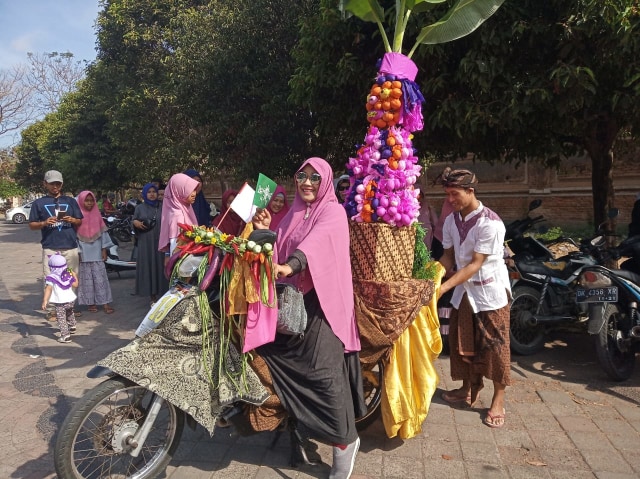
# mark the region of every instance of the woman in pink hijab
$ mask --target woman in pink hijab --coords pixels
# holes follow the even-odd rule
[[[104,261],[107,259],[107,251],[113,244],[96,203],[95,195],[90,191],[86,190],[79,193],[77,202],[83,215],[83,222],[77,229],[79,260],[79,269],[78,273],[79,285],[77,293],[78,304],[88,306],[87,311],[92,312],[97,312],[100,305],[106,314],[111,314],[115,310],[109,305],[112,301],[112,293]]]
[[[192,206],[196,198],[197,192],[199,185],[198,181],[181,172],[172,176],[166,186],[162,208],[160,236],[159,239],[158,250],[170,255],[175,248],[180,230],[178,223],[190,225],[197,225],[197,219]]]
[[[271,216],[271,220],[270,229],[275,231],[284,217],[285,217],[290,208],[288,202],[285,188],[278,184],[267,207]]]
[[[293,205],[277,229],[276,253],[274,269],[279,281],[291,283],[303,292],[308,318],[307,328],[303,336],[276,335],[274,341],[256,349],[268,364],[277,394],[288,413],[306,426],[314,437],[333,445],[333,465],[330,478],[346,478],[350,476],[360,442],[355,425],[355,418],[363,415],[366,410],[363,399],[361,369],[359,361],[360,339],[355,317],[352,278],[350,266],[348,220],[334,192],[332,181],[333,173],[329,164],[322,158],[309,158],[295,174],[297,189]],[[254,228],[270,227],[271,215],[267,209],[258,211],[253,220]]]

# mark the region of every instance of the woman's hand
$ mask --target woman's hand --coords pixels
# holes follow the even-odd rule
[[[274,266],[276,278],[278,279],[280,278],[287,277],[293,274],[293,271],[291,267],[287,264],[275,264]]]
[[[140,230],[146,231],[147,229],[147,228],[143,222],[139,220],[133,220],[132,223],[134,227]]]
[[[252,222],[255,229],[269,229],[271,221],[271,216],[269,211],[265,208],[258,208],[252,219]]]

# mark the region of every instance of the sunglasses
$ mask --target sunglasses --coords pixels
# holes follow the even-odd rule
[[[338,188],[338,191],[345,191],[349,189],[349,186],[342,186]]]
[[[310,175],[306,175],[308,174],[303,171],[298,171],[300,172],[296,173],[295,178],[298,184],[302,184],[306,182],[307,179],[309,179],[311,184],[315,185],[319,184],[322,178],[320,174],[318,173],[313,173]]]

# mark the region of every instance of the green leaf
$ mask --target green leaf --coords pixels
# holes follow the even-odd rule
[[[418,0],[414,1],[407,1],[407,8],[411,10],[414,14],[418,13],[422,13],[431,10],[436,7],[440,4],[444,3],[449,0]]]
[[[505,0],[458,0],[454,6],[449,10],[441,20],[431,25],[424,27],[418,36],[416,42],[418,44],[436,44],[448,42],[461,38],[471,33],[481,25],[486,20],[494,14]]]
[[[407,9],[411,10],[415,10],[417,6],[421,7],[422,6],[426,6],[430,8],[439,4],[445,3],[449,0],[406,0],[405,4]]]
[[[350,12],[362,20],[365,21],[377,23],[381,22],[384,18],[384,10],[380,5],[377,0],[340,0],[339,7],[340,11],[344,13],[346,11]]]

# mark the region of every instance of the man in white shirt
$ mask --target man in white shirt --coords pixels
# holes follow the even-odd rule
[[[449,273],[456,265],[457,269],[440,287],[440,296],[455,287],[451,302],[454,309],[451,316],[449,338],[451,371],[452,379],[463,381],[462,387],[443,393],[443,399],[450,403],[465,403],[474,404],[483,385],[483,376],[493,381],[494,392],[491,404],[483,423],[491,427],[503,427],[505,420],[505,389],[510,382],[509,319],[510,286],[507,269],[503,259],[505,227],[498,215],[480,202],[475,195],[477,180],[474,173],[468,170],[452,170],[447,168],[440,178],[448,200],[455,211],[446,218],[443,228],[443,242],[444,254],[440,260]]]

